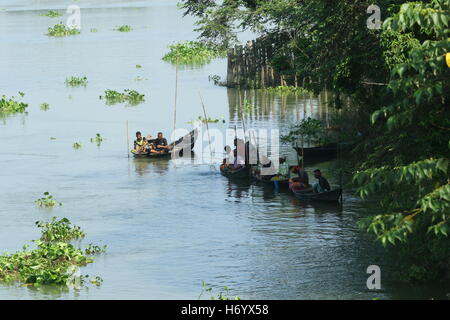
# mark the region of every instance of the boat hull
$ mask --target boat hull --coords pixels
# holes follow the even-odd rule
[[[340,199],[342,194],[342,190],[340,188],[321,193],[315,193],[308,191],[292,191],[295,197],[300,200],[309,201],[335,202],[339,202],[339,198]]]
[[[239,179],[241,180],[246,179],[250,179],[251,177],[250,167],[247,166],[240,169],[234,170],[222,167],[220,167],[220,171],[222,175],[230,179]]]

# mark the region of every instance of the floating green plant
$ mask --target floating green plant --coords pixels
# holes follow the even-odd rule
[[[96,138],[92,138],[89,140],[93,143],[97,143],[95,144],[100,145],[103,141],[104,140],[100,133],[97,133],[95,137]]]
[[[25,112],[25,111],[28,106],[26,103],[17,101],[15,97],[7,98],[4,94],[0,100],[0,114],[8,114],[21,113]],[[18,93],[22,98],[25,94],[21,92]]]
[[[138,77],[134,78],[135,81],[139,81],[148,80],[148,78],[144,78],[140,76],[136,76]]]
[[[62,207],[62,203],[61,202],[57,202],[49,192],[44,192],[43,197],[35,201],[36,204],[40,207],[48,208],[52,208],[58,205]]]
[[[138,64],[137,63],[135,67],[138,69],[142,68],[142,65]]]
[[[56,11],[51,10],[46,13],[39,14],[41,15],[39,16],[44,16],[53,18],[63,16],[63,14]]]
[[[117,31],[124,32],[128,32],[132,31],[132,27],[128,25],[124,25],[122,26],[121,26],[115,29]]]
[[[49,110],[49,106],[50,107],[48,103],[42,103],[40,106],[40,110],[45,111]]]
[[[50,27],[48,29],[48,36],[59,37],[74,35],[80,34],[80,32],[78,29],[74,28],[70,28],[65,25],[61,22],[61,23],[54,25],[56,26]]]
[[[123,93],[122,93],[109,89],[105,91],[105,96],[100,96],[100,99],[105,98],[107,104],[110,105],[118,103],[122,103],[126,102],[131,105],[136,105],[145,101],[144,97],[145,95],[138,92],[134,90],[126,89],[125,89]]]
[[[85,234],[79,226],[73,225],[71,223],[67,218],[63,218],[60,220],[53,216],[50,222],[44,222],[40,221],[36,222],[36,226],[41,229],[41,236],[40,240],[48,242],[53,241],[65,241],[79,239],[84,238]],[[85,252],[89,251],[89,253],[94,253],[94,250],[90,250],[92,245],[89,245]]]
[[[90,32],[94,33],[98,32],[98,29],[94,28],[92,28],[91,27]]]
[[[200,116],[195,120],[193,120],[187,123],[193,124],[198,122],[199,123],[217,123],[221,122],[224,123],[226,122],[224,118],[223,117],[220,119],[213,119],[209,117],[208,118],[204,118],[201,116]]]
[[[72,245],[69,241],[84,238],[85,234],[80,227],[74,225],[66,218],[59,220],[54,216],[50,222],[36,222],[37,227],[41,229],[41,236],[39,240],[33,240],[37,248],[29,250],[29,245],[24,245],[22,250],[12,254],[5,254],[0,257],[0,281],[6,283],[20,282],[24,285],[38,287],[42,285],[58,285],[67,286],[74,285],[82,286],[89,275],[77,275],[78,268],[93,262],[93,255],[104,252],[105,247],[101,248],[91,244],[85,249]],[[101,285],[103,281],[100,277],[96,277],[90,280],[90,283],[97,286]]]
[[[162,59],[167,62],[182,64],[203,64],[208,63],[212,60],[219,57],[223,57],[226,55],[226,51],[213,46],[208,46],[202,42],[190,41],[186,41],[168,46],[170,50]]]
[[[77,142],[73,143],[72,147],[75,149],[79,149],[82,148],[82,144],[80,142]]]
[[[241,299],[237,296],[233,297],[230,296],[229,288],[226,286],[222,287],[224,291],[220,291],[218,295],[216,297],[212,292],[212,288],[204,281],[202,281],[202,287],[203,287],[202,291],[199,296],[198,299],[200,299],[205,292],[209,293],[210,295],[210,299],[213,300],[239,300]]]
[[[226,85],[226,82],[221,81],[221,77],[218,75],[211,75],[209,76],[208,77],[208,81],[211,81],[215,84],[213,85],[224,86]]]
[[[260,89],[261,90],[265,92],[279,94],[283,95],[284,94],[310,94],[311,92],[305,88],[292,86],[279,86],[275,87],[271,87]]]
[[[88,80],[86,76],[82,77],[76,77],[72,76],[72,77],[66,79],[65,82],[66,86],[70,86],[74,87],[79,86],[87,86]]]

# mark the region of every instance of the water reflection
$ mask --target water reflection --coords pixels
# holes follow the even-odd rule
[[[135,167],[135,171],[137,175],[142,177],[150,173],[154,173],[160,175],[165,175],[169,168],[169,163],[170,159],[160,159],[140,158],[133,158],[133,163]]]

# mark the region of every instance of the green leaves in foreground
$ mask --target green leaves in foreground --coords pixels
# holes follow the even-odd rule
[[[70,28],[61,22],[61,23],[54,25],[56,26],[50,27],[48,29],[48,36],[58,37],[62,37],[67,36],[80,34],[80,32],[78,29],[74,28]]]
[[[21,102],[17,101],[15,97],[8,98],[4,95],[3,95],[0,100],[0,114],[8,114],[21,113],[25,112],[25,111],[28,106],[28,104]],[[22,96],[24,96],[23,92],[18,94]]]
[[[410,234],[414,233],[422,225],[427,225],[427,232],[437,236],[448,236],[450,229],[450,182],[448,178],[449,168],[449,159],[443,158],[439,159],[429,159],[413,163],[409,165],[394,167],[383,167],[357,172],[354,176],[354,182],[360,186],[358,190],[359,195],[364,198],[375,197],[386,213],[367,218],[359,223],[360,227],[366,228],[368,232],[374,233],[385,247],[388,243],[394,244],[398,241],[405,242]]]
[[[170,50],[162,59],[167,62],[182,64],[205,64],[210,62],[214,59],[219,57],[223,57],[226,55],[226,51],[218,49],[217,47],[207,46],[205,43],[192,41],[187,41],[179,43],[168,46]]]
[[[106,247],[100,247],[90,244],[87,248],[83,249],[74,246],[67,241],[71,240],[84,238],[85,234],[78,226],[73,226],[67,218],[59,220],[54,216],[50,222],[36,222],[37,226],[42,229],[40,239],[34,241],[36,248],[28,251],[28,245],[23,245],[23,250],[12,254],[5,254],[0,257],[0,282],[10,283],[13,282],[19,282],[25,285],[35,286],[48,285],[52,284],[65,286],[75,284],[81,286],[88,275],[77,275],[79,268],[93,262],[92,255],[104,252]],[[96,277],[89,282],[97,286],[104,282],[100,277]]]
[[[127,103],[130,105],[136,105],[141,103],[145,101],[144,97],[146,96],[134,90],[126,89],[125,89],[123,93],[122,93],[109,89],[105,91],[105,96],[100,96],[100,99],[104,98],[105,99],[107,104],[110,105],[120,103]]]

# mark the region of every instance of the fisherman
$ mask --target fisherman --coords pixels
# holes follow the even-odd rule
[[[225,157],[223,160],[221,167],[222,170],[226,168],[232,167],[231,166],[232,162],[232,158],[233,158],[231,155],[232,150],[230,146],[228,144],[224,149],[225,153]]]
[[[328,191],[332,190],[331,189],[330,185],[327,179],[323,177],[321,172],[320,169],[316,169],[315,171],[314,169],[314,176],[317,180],[318,178],[318,182],[313,185],[313,191],[316,193],[322,193]]]
[[[290,189],[296,191],[300,190],[304,190],[310,188],[309,182],[309,178],[307,173],[304,169],[299,166],[296,166],[291,169],[290,174],[289,185]]]
[[[167,151],[171,148],[170,147],[167,142],[167,140],[163,137],[163,133],[161,132],[159,132],[157,136],[157,140],[156,138],[154,142],[155,150],[158,151]]]
[[[133,151],[137,153],[145,152],[146,149],[147,141],[142,135],[140,131],[136,132],[136,139],[134,142],[134,149]]]

